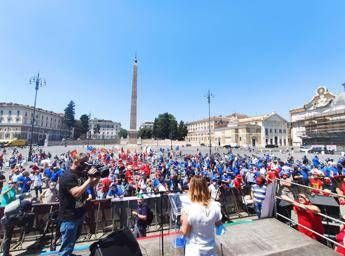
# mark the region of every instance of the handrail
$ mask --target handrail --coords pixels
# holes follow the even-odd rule
[[[323,238],[332,243],[345,249],[345,245],[343,245],[323,235],[322,235],[319,233],[309,228],[304,226],[305,225],[300,224],[297,222],[293,220],[288,218],[285,216],[278,213],[275,213],[279,216],[285,219],[290,221],[290,222],[294,223],[315,234],[318,236]]]
[[[342,221],[337,219],[321,213],[316,213],[319,215],[326,218],[330,219],[334,221],[342,224],[345,225],[345,222]],[[289,201],[285,199],[278,196],[274,196],[277,198],[281,200],[283,200],[289,202]]]
[[[291,184],[306,188],[314,190],[321,192],[326,193],[331,196],[336,197],[341,197],[345,199],[345,195],[339,195],[335,193],[331,192],[327,192],[321,189],[319,189],[308,186],[296,183],[291,181],[287,181],[282,179],[277,178],[274,180],[283,181],[281,182],[291,183]]]

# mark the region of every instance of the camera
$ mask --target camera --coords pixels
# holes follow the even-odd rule
[[[84,162],[83,164],[83,168],[86,174],[87,175],[91,177],[97,177],[104,178],[109,176],[109,167],[104,165],[99,164],[95,164],[87,162]],[[94,168],[98,171],[95,174],[91,175],[90,176],[87,172],[92,168]]]

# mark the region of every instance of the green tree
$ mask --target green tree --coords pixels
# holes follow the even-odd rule
[[[69,129],[72,129],[75,125],[75,103],[72,101],[71,100],[65,109],[64,112],[64,121],[66,125]]]
[[[127,138],[128,134],[127,130],[122,128],[121,128],[118,135],[120,138]]]
[[[182,121],[181,120],[178,126],[177,133],[178,133],[177,138],[179,140],[184,140],[188,133],[188,130],[186,124]]]
[[[142,138],[143,139],[151,139],[152,137],[153,130],[152,129],[148,127],[145,127],[141,129],[138,132],[138,137]]]
[[[161,114],[154,120],[153,135],[154,138],[163,139],[176,139],[177,137],[177,122],[175,118],[172,114],[166,113],[162,114]]]
[[[80,117],[81,127],[81,134],[86,136],[86,135],[89,130],[89,116],[85,114],[84,114]]]

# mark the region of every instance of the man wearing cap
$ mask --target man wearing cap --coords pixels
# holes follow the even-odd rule
[[[99,177],[94,177],[97,171],[94,167],[88,171],[86,176],[85,169],[85,164],[88,160],[88,156],[85,154],[80,154],[74,158],[70,170],[64,173],[59,180],[59,199],[60,203],[59,207],[60,229],[62,240],[59,255],[66,256],[73,255],[72,253],[76,242],[80,234],[84,217],[86,210],[85,206],[87,197],[86,191],[89,186],[95,186],[99,181]]]
[[[135,237],[145,237],[146,235],[147,225],[146,223],[147,217],[149,213],[149,207],[144,202],[144,197],[142,194],[138,194],[137,197],[137,205],[138,203],[137,209],[136,211],[132,211],[132,215],[136,216],[135,217],[135,224],[134,228],[133,233]]]

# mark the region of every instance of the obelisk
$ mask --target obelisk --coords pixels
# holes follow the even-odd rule
[[[128,132],[129,139],[128,140],[128,144],[137,144],[137,75],[138,63],[136,55],[135,57],[133,67],[132,87],[131,103],[130,122],[130,128]]]

